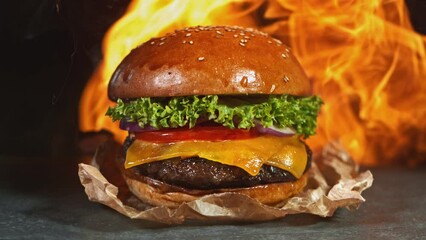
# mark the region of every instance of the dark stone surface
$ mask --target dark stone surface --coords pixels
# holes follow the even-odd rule
[[[274,221],[248,224],[236,223],[224,223],[208,224],[197,222],[192,222],[176,226],[167,226],[140,220],[131,220],[102,205],[88,201],[77,175],[77,160],[64,158],[52,159],[48,161],[44,159],[27,159],[2,156],[0,160],[0,239],[119,239],[153,238],[164,239],[176,238],[183,239],[223,239],[227,238],[242,239],[340,239],[426,239],[426,166],[413,169],[400,168],[372,169],[375,179],[373,187],[363,193],[367,201],[357,210],[351,212],[340,208],[332,218],[325,218],[309,215],[293,215]]]

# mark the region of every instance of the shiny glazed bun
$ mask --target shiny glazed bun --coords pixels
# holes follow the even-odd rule
[[[230,27],[218,26],[216,27],[197,27],[176,31],[163,37],[154,38],[136,48],[124,59],[115,72],[109,84],[109,96],[113,101],[119,98],[126,99],[145,97],[158,97],[200,95],[265,94],[287,94],[299,96],[311,95],[310,83],[303,70],[289,48],[276,39],[256,30],[237,27]]]

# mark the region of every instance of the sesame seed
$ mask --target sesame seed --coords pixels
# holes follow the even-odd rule
[[[236,34],[234,35],[232,36],[236,38],[239,36]]]
[[[282,43],[281,41],[277,39],[272,39],[279,45],[283,44]]]
[[[165,42],[160,42],[159,45],[163,45],[164,43]]]
[[[243,36],[246,34],[244,32],[240,32],[240,35]]]
[[[245,43],[249,42],[248,41],[247,39],[240,39],[240,42]]]
[[[193,41],[189,41],[189,44],[192,45],[193,45],[194,42]]]
[[[270,92],[272,93],[275,89],[277,87],[273,84],[271,87]]]
[[[222,33],[218,30],[215,32],[220,35],[222,35]]]
[[[272,41],[268,40],[267,42],[270,44],[272,44]]]
[[[290,52],[290,48],[286,48],[285,50],[288,54]]]
[[[149,43],[152,45],[154,45],[156,43],[153,41]]]
[[[283,79],[285,83],[288,83],[290,79],[289,78],[288,76],[284,76]]]
[[[244,47],[246,45],[244,43],[240,42],[239,44]]]
[[[287,53],[282,53],[281,55],[283,59],[284,57],[284,59],[288,57],[288,54]]]
[[[191,36],[191,33],[188,33],[184,36],[189,37]]]
[[[250,37],[248,36],[244,36],[245,39],[250,39]]]
[[[166,37],[162,37],[160,40],[162,41],[166,39]]]
[[[186,42],[186,40],[182,41],[183,44],[187,43]]]
[[[198,61],[203,61],[205,58],[206,57],[198,57]]]

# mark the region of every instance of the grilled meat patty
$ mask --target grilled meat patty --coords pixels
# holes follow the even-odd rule
[[[285,170],[269,165],[263,165],[260,170],[259,174],[252,176],[242,169],[234,166],[227,165],[197,157],[193,157],[185,159],[176,158],[144,164],[130,168],[134,175],[141,175],[173,185],[190,189],[208,190],[222,188],[235,188],[250,187],[265,184],[296,181],[296,179],[292,174]],[[305,168],[305,172],[310,168],[312,152],[305,144],[308,157],[307,165]],[[132,140],[128,137],[124,145],[126,151]]]

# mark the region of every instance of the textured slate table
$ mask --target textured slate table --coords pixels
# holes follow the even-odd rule
[[[219,223],[214,225],[192,222],[177,226],[167,226],[139,220],[131,220],[102,205],[88,201],[77,176],[77,161],[72,159],[35,159],[0,156],[0,239],[148,239],[152,238],[165,239],[175,238],[188,239],[322,239],[426,239],[426,165],[413,169],[398,168],[372,169],[375,179],[373,187],[363,193],[367,201],[356,211],[350,212],[345,209],[339,209],[332,218],[324,218],[308,215],[292,215],[279,220],[261,223],[243,224],[229,224]]]

